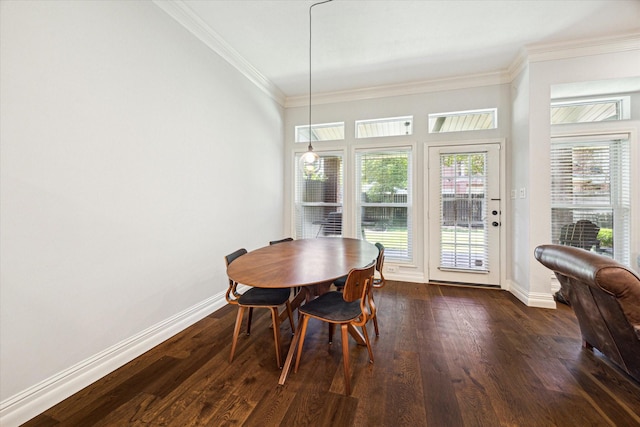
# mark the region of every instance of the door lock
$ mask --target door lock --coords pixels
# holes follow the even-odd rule
[[[496,221],[492,222],[492,224],[495,228],[496,227],[500,226],[500,223]]]

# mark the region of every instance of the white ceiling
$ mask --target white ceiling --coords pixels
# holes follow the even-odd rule
[[[401,0],[335,0],[313,8],[313,40],[312,69],[314,93],[350,90],[493,72],[505,71],[514,61],[525,46],[595,38],[640,31],[640,0]],[[288,97],[302,96],[309,91],[309,8],[313,0],[182,0],[183,4],[206,23],[208,27]]]

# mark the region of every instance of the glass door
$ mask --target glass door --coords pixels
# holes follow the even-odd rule
[[[427,196],[429,202],[429,280],[436,281],[500,286],[500,241],[501,219],[500,180],[500,160],[498,144],[445,147],[430,147],[429,152],[429,183]]]

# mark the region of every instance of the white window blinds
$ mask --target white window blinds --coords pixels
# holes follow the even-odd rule
[[[385,247],[385,259],[408,262],[412,260],[412,231],[411,206],[412,194],[411,171],[411,148],[400,148],[386,151],[369,151],[361,150],[356,153],[357,177],[357,228],[361,237],[372,243],[381,242]]]
[[[452,269],[488,272],[490,268],[489,262],[487,199],[487,152],[477,152],[476,153],[440,154],[440,183],[441,201],[440,205],[441,245],[441,254],[440,265],[441,269]]]
[[[304,174],[298,166],[301,154],[296,156],[295,220],[296,227],[295,237],[296,239],[342,235],[343,176],[343,160],[341,154],[333,153],[320,153],[320,167],[318,172],[310,175]]]
[[[625,135],[613,135],[606,138],[578,138],[553,141],[551,152],[552,239],[556,243],[579,247],[608,255],[625,264],[630,263],[630,182],[629,141]]]

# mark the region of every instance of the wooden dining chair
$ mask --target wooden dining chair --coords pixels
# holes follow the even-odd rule
[[[342,292],[330,291],[303,305],[299,308],[299,312],[302,316],[300,338],[294,371],[298,371],[308,323],[310,318],[315,318],[333,325],[340,325],[341,329],[342,347],[346,394],[351,395],[349,355],[348,326],[361,327],[368,350],[370,363],[373,363],[374,358],[368,334],[365,326],[369,318],[375,315],[375,304],[371,297],[370,287],[372,283],[376,264],[372,264],[364,268],[352,269],[348,275]]]
[[[374,279],[369,291],[373,293],[373,288],[382,288],[386,284],[386,280],[382,272],[384,263],[384,254],[385,248],[382,243],[377,242],[375,245],[378,249],[378,256],[376,262],[375,269],[377,274]],[[338,290],[342,290],[346,281],[347,276],[344,276],[334,281],[334,285]],[[372,319],[373,320],[375,332],[376,336],[379,336],[379,329],[378,324],[377,317],[375,314]],[[332,342],[332,333],[334,329],[330,328],[330,332],[329,341]],[[374,295],[371,295],[372,300]]]
[[[254,308],[268,308],[271,312],[276,354],[276,360],[279,368],[283,367],[282,363],[280,339],[280,324],[279,307],[284,304],[293,334],[295,330],[291,305],[289,299],[291,292],[290,288],[261,288],[253,287],[241,294],[237,291],[238,283],[229,278],[229,287],[225,296],[228,303],[238,305],[238,311],[233,336],[230,358],[230,363],[233,359],[245,309],[249,309],[247,325],[247,335],[251,334],[250,333],[252,313]],[[248,252],[243,248],[225,256],[225,260],[227,267],[235,260]]]

